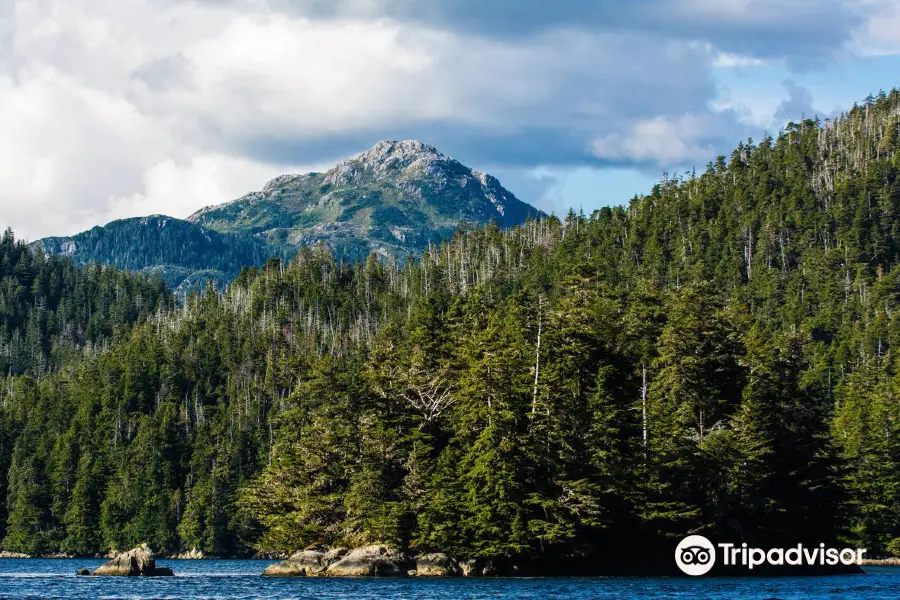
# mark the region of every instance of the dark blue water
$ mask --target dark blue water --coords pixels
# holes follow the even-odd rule
[[[864,575],[799,578],[745,579],[681,578],[462,579],[437,580],[417,579],[385,579],[263,578],[260,574],[268,561],[186,561],[160,560],[157,565],[172,567],[177,577],[156,578],[76,577],[74,572],[80,567],[95,568],[101,560],[34,560],[0,559],[0,598],[217,599],[300,599],[344,600],[389,599],[429,600],[433,599],[572,600],[640,598],[644,600],[674,598],[715,600],[829,598],[873,599],[900,598],[900,567],[873,567]]]

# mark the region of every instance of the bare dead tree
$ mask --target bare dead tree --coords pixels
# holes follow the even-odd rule
[[[428,369],[419,365],[412,365],[407,369],[401,370],[397,365],[386,365],[382,373],[382,378],[386,385],[376,385],[376,392],[384,398],[395,397],[401,399],[422,415],[423,419],[421,427],[438,419],[444,411],[455,402],[452,386],[447,383],[447,369],[443,368],[435,370]]]
[[[539,384],[541,351],[541,340],[543,329],[543,295],[538,295],[538,324],[535,354],[535,365],[534,370],[535,374],[533,386],[533,393],[531,411],[532,416],[536,413]]]
[[[402,398],[411,406],[422,414],[425,423],[430,423],[440,417],[441,414],[455,402],[451,387],[446,384],[446,380],[442,372],[435,373],[429,377],[414,367],[408,375],[412,375],[408,384],[398,392],[398,396]]]

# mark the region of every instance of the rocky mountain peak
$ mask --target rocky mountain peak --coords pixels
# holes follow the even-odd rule
[[[440,152],[434,147],[417,140],[383,140],[365,152],[341,162],[327,174],[325,182],[334,185],[342,185],[351,184],[361,179],[378,179],[401,176],[413,177],[428,176],[439,176],[450,170],[457,170],[463,167],[458,162]]]
[[[374,146],[354,159],[363,163],[374,165],[386,163],[409,163],[419,160],[438,160],[447,158],[434,147],[417,140],[405,140],[401,141],[391,140],[384,140],[379,142]]]

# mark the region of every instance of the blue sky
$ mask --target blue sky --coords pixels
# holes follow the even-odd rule
[[[161,213],[183,218],[200,207],[233,199],[282,173],[322,170],[385,139],[420,139],[471,166],[494,174],[522,199],[557,213],[626,202],[658,181],[663,171],[679,173],[729,153],[739,139],[777,131],[789,120],[816,113],[827,117],[872,93],[900,84],[900,1],[884,0],[473,0],[8,0],[0,4],[0,193],[1,219],[27,238],[69,234],[122,217]]]
[[[815,115],[823,119],[846,111],[856,102],[861,102],[868,93],[876,94],[881,89],[887,90],[900,85],[900,56],[891,55],[847,58],[810,70],[795,71],[783,64],[715,68],[714,73],[723,99],[749,113],[746,124],[745,135],[759,140],[766,131],[774,135],[785,122]],[[625,203],[636,194],[646,193],[661,178],[662,172],[655,168],[581,167],[573,169],[538,169],[535,176],[556,179],[553,186],[537,201],[549,209],[564,212],[571,207],[589,212],[600,206]],[[776,117],[780,106],[791,98],[785,82],[790,82],[808,92],[811,101],[807,109],[786,106],[789,117],[784,122]],[[679,172],[693,166],[702,169],[706,163],[702,161],[670,166],[671,172]],[[732,144],[718,147],[721,153],[727,155],[728,149],[742,138],[735,138]],[[528,191],[527,182],[518,184]]]

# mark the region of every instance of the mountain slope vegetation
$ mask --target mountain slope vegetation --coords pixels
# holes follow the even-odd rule
[[[7,375],[26,375],[39,376],[56,371],[64,365],[87,354],[98,353],[125,333],[131,325],[158,311],[169,311],[174,305],[171,296],[161,281],[132,275],[108,267],[94,266],[79,270],[68,260],[30,250],[24,243],[16,241],[11,230],[6,230],[0,238],[0,373]]]
[[[485,224],[493,220],[503,227],[515,226],[541,214],[536,209],[520,201],[493,177],[471,169],[442,154],[435,148],[414,140],[380,142],[368,151],[342,162],[328,172],[282,176],[270,181],[261,192],[255,192],[223,205],[208,207],[190,216],[189,221],[220,231],[249,234],[298,247],[326,240],[338,255],[364,258],[373,252],[385,256],[404,256],[409,250],[418,254],[432,244],[450,237],[461,223]]]
[[[124,269],[161,277],[171,289],[202,289],[206,281],[212,280],[222,287],[237,275],[241,267],[261,265],[272,256],[282,256],[285,252],[253,237],[222,233],[200,227],[186,221],[161,215],[113,221],[102,227],[96,227],[70,237],[56,237],[44,238],[37,243],[46,254],[71,257],[79,265],[108,264]]]
[[[671,546],[688,531],[763,547],[842,540],[882,554],[900,534],[900,292],[900,91],[871,98],[836,120],[792,123],[776,137],[744,142],[701,172],[669,178],[625,206],[534,221],[504,231],[495,225],[457,233],[451,241],[428,248],[418,261],[341,261],[324,247],[303,248],[293,260],[244,270],[226,292],[191,296],[176,310],[147,314],[105,352],[71,361],[66,368],[41,377],[9,375],[0,388],[6,504],[2,546],[14,551],[90,553],[146,541],[165,553],[195,546],[213,554],[284,553],[315,545],[355,545],[376,541],[470,557],[598,566],[615,572],[656,569],[655,558],[671,563]]]
[[[494,221],[507,228],[543,214],[517,199],[493,177],[471,169],[418,141],[382,141],[366,152],[345,161],[325,173],[280,176],[267,183],[262,190],[224,204],[208,207],[183,220],[161,215],[120,220],[68,237],[45,238],[36,242],[46,254],[70,256],[78,265],[98,263],[161,276],[181,296],[212,281],[221,289],[246,266],[262,266],[269,258],[290,259],[299,247],[325,243],[339,260],[363,260],[373,251],[385,258],[404,258],[411,252],[416,256],[430,245],[451,237],[460,224],[481,225]]]

